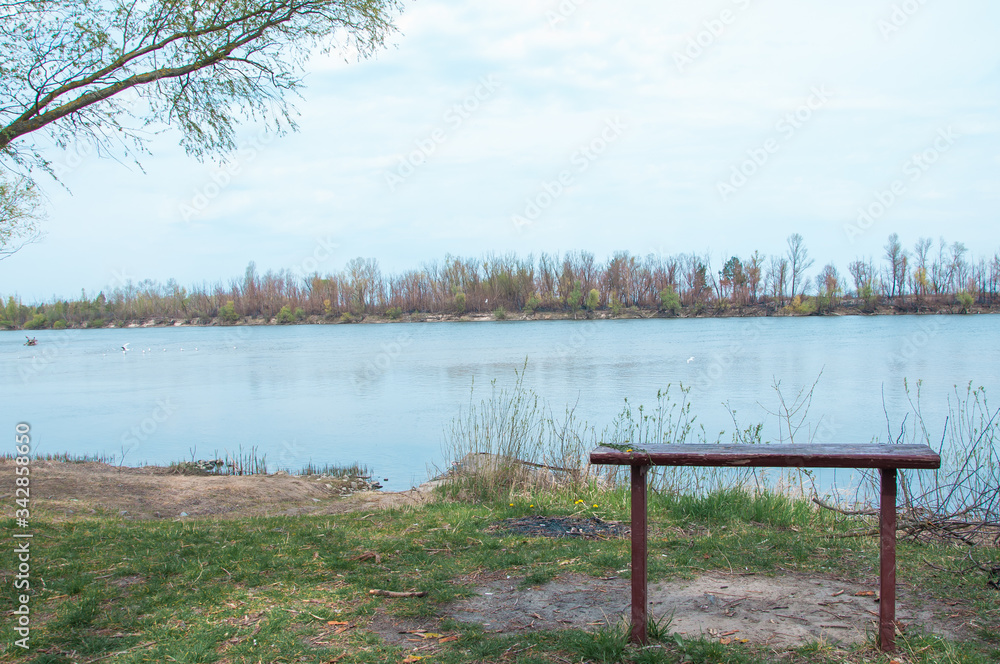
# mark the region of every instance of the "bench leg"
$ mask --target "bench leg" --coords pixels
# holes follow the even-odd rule
[[[631,642],[644,645],[648,642],[647,635],[647,469],[648,465],[631,465]]]
[[[895,648],[895,602],[896,580],[896,518],[897,470],[893,468],[881,469],[880,528],[880,597],[879,620],[879,647],[884,652],[892,652]]]

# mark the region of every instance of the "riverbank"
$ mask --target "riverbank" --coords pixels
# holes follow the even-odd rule
[[[102,321],[96,326],[91,323],[65,323],[49,327],[7,326],[6,331],[32,331],[40,329],[96,329],[288,325],[318,325],[462,322],[497,322],[559,321],[733,318],[806,318],[810,317],[932,315],[975,315],[1000,313],[1000,306],[991,307],[971,306],[966,310],[961,305],[912,307],[879,306],[869,311],[860,306],[839,306],[821,314],[809,308],[804,309],[788,306],[777,308],[767,304],[738,307],[705,307],[699,310],[684,308],[678,314],[630,307],[617,312],[606,310],[569,312],[563,311],[511,312],[502,311],[469,313],[404,313],[388,315],[375,313],[315,315],[304,314],[287,319],[279,315],[270,318],[257,316],[226,318],[221,316],[185,318],[169,317],[153,317],[106,322]]]
[[[181,465],[129,467],[93,461],[64,461],[31,459],[31,492],[34,514],[57,521],[90,516],[107,516],[131,520],[156,520],[208,518],[225,519],[276,516],[339,514],[347,511],[421,504],[427,500],[432,483],[401,492],[381,492],[371,478],[356,476],[334,476],[325,474],[293,475],[286,472],[248,475],[222,475],[177,471]],[[10,496],[14,493],[14,460],[0,457],[0,491]]]
[[[863,664],[888,661],[876,648],[870,626],[877,609],[878,543],[870,516],[843,517],[785,497],[730,492],[697,498],[654,493],[650,497],[649,577],[653,619],[651,646],[641,649],[626,642],[629,539],[620,533],[593,537],[554,537],[537,526],[623,525],[629,519],[626,490],[536,491],[513,500],[468,502],[433,499],[417,503],[371,504],[361,495],[334,497],[315,480],[291,476],[191,477],[168,474],[165,469],[123,470],[104,465],[31,461],[31,514],[18,532],[31,534],[27,610],[31,649],[53,661],[289,661],[352,664],[431,661],[455,664],[492,661],[552,663],[574,661],[657,664],[699,662]],[[916,664],[945,661],[978,664],[997,660],[1000,612],[986,574],[967,565],[966,549],[900,538],[898,552],[899,661]],[[185,495],[187,505],[212,503],[215,485],[245,501],[240,511],[138,520],[144,500],[152,505],[177,492],[190,479],[202,487]],[[304,485],[300,498],[325,504],[314,513],[260,509],[277,487]],[[87,486],[118,495],[120,510],[87,508]],[[13,462],[0,462],[4,495],[13,492]],[[3,622],[0,637],[13,644],[15,622]]]

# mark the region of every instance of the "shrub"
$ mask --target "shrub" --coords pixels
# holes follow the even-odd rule
[[[93,329],[102,328],[105,326],[106,322],[101,317],[96,319],[92,320],[87,323],[87,328]]]
[[[402,308],[398,306],[394,306],[387,309],[386,314],[391,320],[397,320],[401,317],[402,313]]]
[[[305,310],[301,307],[297,307],[294,312],[294,317],[297,322],[300,322],[306,319],[306,314]]]
[[[219,309],[219,317],[224,324],[231,324],[236,323],[239,319],[239,317],[235,310],[234,302],[230,300]]]
[[[454,304],[456,313],[460,315],[464,313],[466,308],[466,296],[464,292],[459,290],[455,293],[454,300]]]
[[[798,315],[810,315],[816,312],[817,308],[815,300],[809,298],[801,295],[796,295],[794,299],[785,308],[786,312]]]
[[[523,308],[524,313],[531,315],[541,306],[541,301],[537,294],[532,293],[525,304]]]
[[[24,328],[30,330],[42,329],[48,326],[48,322],[46,317],[44,314],[38,313],[33,316],[33,318],[25,323]]]
[[[4,319],[0,319],[0,327],[9,330],[15,329],[16,325],[12,321]]]
[[[580,308],[583,298],[581,287],[581,282],[578,280],[573,283],[573,288],[566,298],[566,303],[572,313],[575,315],[576,311]]]
[[[672,285],[669,285],[659,293],[660,302],[658,307],[660,311],[667,312],[677,316],[681,310],[681,303],[680,298]]]
[[[275,319],[277,324],[288,324],[293,323],[295,319],[293,314],[288,304],[281,307]]]
[[[834,298],[826,294],[820,293],[815,298],[815,306],[817,314],[831,313],[834,309]]]
[[[859,289],[858,296],[863,301],[862,311],[866,313],[874,313],[877,307],[879,298],[878,294],[870,284],[865,284]]]
[[[600,292],[595,288],[589,291],[585,302],[585,306],[588,311],[592,312],[596,310],[600,303]]]
[[[974,299],[972,295],[966,291],[962,291],[957,294],[957,300],[960,307],[960,313],[968,314],[974,302]]]
[[[586,449],[597,443],[585,424],[575,420],[571,409],[567,409],[565,420],[555,420],[539,396],[524,384],[524,369],[517,371],[515,385],[508,387],[492,381],[487,395],[481,395],[473,386],[467,408],[454,418],[445,433],[444,452],[452,464],[443,488],[445,494],[472,500],[510,500],[534,490],[572,483],[579,487],[585,486],[583,457]]]
[[[617,297],[616,293],[612,292],[609,298],[609,307],[613,316],[617,317],[622,313],[623,307],[622,303]]]
[[[352,323],[356,322],[354,317],[348,312],[344,312],[340,318],[340,323]]]
[[[65,320],[58,320],[53,323],[53,329],[62,330],[66,329],[67,325]]]
[[[496,320],[505,320],[507,317],[507,311],[503,306],[499,306],[494,310],[493,315]]]

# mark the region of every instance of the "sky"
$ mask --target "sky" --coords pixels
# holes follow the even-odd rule
[[[184,154],[176,131],[167,127],[153,137],[140,165],[101,157],[84,142],[62,152],[38,143],[60,174],[62,183],[41,179],[47,199],[46,237],[0,263],[0,295],[17,295],[27,302],[90,294],[131,281],[176,279],[183,287],[230,282],[253,260],[259,272],[288,269],[298,274],[338,272],[354,257],[375,257],[385,272],[398,272],[451,255],[591,251],[600,260],[621,249],[637,254],[707,253],[717,271],[730,255],[782,254],[789,234],[800,233],[814,262],[813,274],[830,261],[844,274],[850,260],[880,256],[891,232],[910,248],[921,237],[963,242],[979,257],[1000,251],[1000,39],[1000,4],[983,0],[841,0],[833,4],[795,0],[632,1],[570,0],[419,0],[407,2],[390,47],[362,62],[342,55],[316,56],[307,65],[295,132],[278,138],[251,124],[240,129],[240,148],[224,162],[200,162]]]

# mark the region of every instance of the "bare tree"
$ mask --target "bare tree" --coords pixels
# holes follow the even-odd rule
[[[747,287],[751,303],[755,304],[758,302],[760,295],[764,262],[764,257],[759,251],[755,251],[752,255],[748,263],[744,266],[747,280]]]
[[[777,306],[783,306],[786,294],[785,291],[788,281],[788,263],[787,259],[777,256],[771,256],[766,276],[766,287]]]
[[[864,297],[864,290],[872,288],[874,277],[874,269],[870,261],[866,262],[860,259],[852,262],[848,265],[848,270],[851,275],[854,282],[855,290],[856,297]]]
[[[905,295],[904,289],[906,280],[908,257],[907,252],[903,249],[899,239],[898,234],[894,233],[889,236],[887,243],[884,248],[886,259],[889,263],[888,279],[890,287],[890,291],[888,294],[890,298],[901,297]]]
[[[796,233],[787,238],[787,243],[788,247],[787,254],[790,271],[790,295],[793,299],[797,293],[797,289],[799,285],[803,285],[803,292],[804,294],[806,282],[803,277],[805,270],[812,266],[814,260],[808,258],[808,252],[804,245],[804,240],[800,234]]]
[[[929,238],[919,238],[914,249],[914,256],[916,263],[912,276],[914,294],[918,296],[918,300],[927,294],[929,283],[929,270],[928,262],[929,252],[934,242]]]
[[[820,311],[822,314],[824,307],[826,311],[831,311],[837,306],[839,299],[842,294],[841,278],[835,266],[831,263],[825,266],[821,272],[816,278],[816,282]]]

